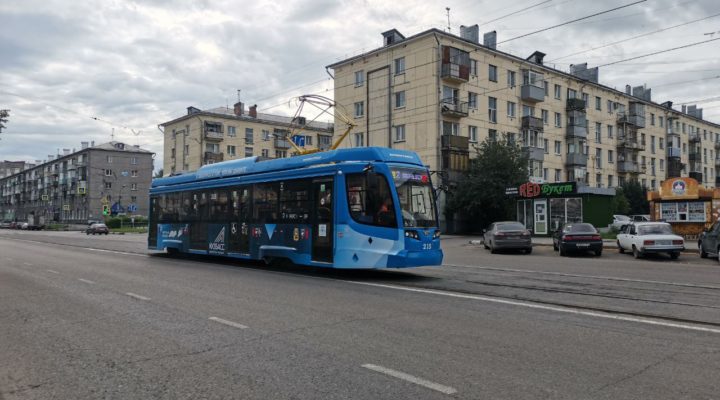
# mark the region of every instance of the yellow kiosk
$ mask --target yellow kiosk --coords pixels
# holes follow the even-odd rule
[[[651,220],[667,222],[671,224],[675,233],[682,236],[686,239],[694,239],[717,220],[720,213],[720,189],[705,188],[692,178],[685,177],[669,178],[662,182],[659,191],[652,191],[647,194],[650,205]]]

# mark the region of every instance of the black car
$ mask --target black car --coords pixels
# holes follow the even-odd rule
[[[101,223],[94,223],[89,226],[86,230],[86,234],[88,235],[93,234],[93,235],[98,234],[103,234],[107,235],[109,233],[109,229],[108,228],[105,224]]]
[[[593,225],[588,223],[567,223],[562,227],[553,232],[553,246],[554,250],[559,251],[560,256],[564,256],[571,252],[583,252],[592,251],[597,256],[601,256],[603,247],[603,241],[599,233]]]
[[[718,256],[718,260],[720,263],[720,221],[714,223],[711,227],[704,231],[700,236],[698,240],[699,253],[701,258],[706,258],[709,256]]]
[[[530,231],[526,229],[522,223],[514,221],[493,222],[483,233],[483,244],[486,249],[490,249],[492,254],[501,249],[514,250],[523,250],[527,254],[532,253],[532,244]]]

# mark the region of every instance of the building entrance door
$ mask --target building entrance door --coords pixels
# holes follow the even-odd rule
[[[547,199],[540,200],[534,200],[534,234],[547,234]]]

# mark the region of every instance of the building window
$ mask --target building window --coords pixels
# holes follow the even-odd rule
[[[561,153],[561,141],[556,141],[558,140],[554,141],[554,152],[556,155],[560,155]]]
[[[612,100],[607,100],[607,109],[608,113],[612,113],[613,111],[613,104]]]
[[[560,182],[561,180],[561,169],[555,169],[554,177],[554,181],[556,182]]]
[[[355,102],[354,105],[354,117],[357,118],[363,117],[364,113],[364,102],[360,101],[362,102]]]
[[[546,181],[548,180],[548,168],[543,168],[543,180]]]
[[[109,169],[105,169],[105,176],[112,176],[112,170]]]
[[[130,188],[132,189],[130,190],[136,191],[137,189],[137,183],[131,183]]]
[[[596,122],[595,125],[595,137],[596,143],[601,143],[601,138],[602,138],[601,134],[601,130],[602,124],[598,122]]]
[[[395,92],[395,108],[404,108],[405,106],[405,91]]]
[[[548,110],[541,109],[541,115],[543,122],[544,125],[547,125],[549,122],[549,114]]]
[[[232,145],[229,145],[228,144],[226,153],[230,156],[232,157],[236,156],[236,146]]]
[[[611,139],[613,138],[613,129],[614,129],[613,125],[607,125],[607,137]]]
[[[651,154],[655,154],[655,149],[656,151],[655,144],[655,136],[651,136],[650,139]]]
[[[270,131],[268,130],[262,130],[262,140],[267,141],[271,140],[270,139]]]
[[[106,159],[107,163],[112,163],[113,159],[113,157],[108,155],[107,157],[106,155]]]
[[[308,146],[312,146],[313,144],[313,137],[311,136],[305,136],[305,145]]]
[[[402,125],[398,125],[394,127],[395,135],[395,141],[397,142],[401,142],[405,141],[405,126],[404,124]]]
[[[608,175],[608,187],[610,187],[614,186],[614,182],[613,177],[614,179],[613,175]]]
[[[104,184],[105,189],[111,189],[112,187],[112,183],[110,182],[105,182],[105,186]]]
[[[262,149],[261,152],[261,156],[265,158],[269,158],[269,150],[267,149]]]
[[[602,174],[596,174],[596,187],[600,188],[601,186],[602,188]]]
[[[236,137],[236,127],[234,126],[228,126],[228,136],[231,137]]]
[[[136,170],[132,170],[131,172],[131,176],[134,177],[138,177],[138,171]]]
[[[601,111],[601,98],[598,96],[596,96],[595,99],[595,109]]]
[[[545,154],[549,154],[549,140],[547,139],[543,139],[543,146]]]
[[[488,70],[489,76],[488,74],[488,79],[493,82],[497,82],[498,78],[497,77],[497,66],[492,65],[488,65],[489,69]]]
[[[497,99],[493,97],[488,97],[488,118],[489,122],[493,123],[497,123]]]
[[[660,159],[659,164],[659,166],[660,170],[664,170],[665,161],[664,159]]]
[[[658,117],[659,121],[658,120],[659,124],[660,127],[664,127],[664,117],[662,116],[660,116]]]
[[[183,156],[187,156],[185,155],[189,154],[189,146],[187,143],[184,147],[184,151],[185,149]]]
[[[470,75],[474,76],[478,76],[478,61],[476,60],[471,59],[470,62]]]
[[[507,81],[508,87],[512,88],[515,87],[516,83],[516,73],[517,72],[508,70],[507,79]]]
[[[586,106],[589,106],[589,95],[586,93],[582,93],[582,99]]]
[[[353,137],[354,137],[353,143],[354,147],[363,147],[364,145],[364,134],[361,132],[357,132],[359,133],[355,133]]]
[[[497,131],[494,129],[490,129],[489,128],[488,133],[489,140],[494,141],[498,140],[497,139]]]
[[[577,91],[573,89],[569,88],[567,90],[567,98],[570,99],[575,99],[577,96]]]
[[[596,168],[602,168],[602,151],[600,148],[596,148],[595,160],[596,162]]]
[[[254,140],[254,135],[253,128],[246,128],[245,131],[245,143],[248,144],[253,144]]]
[[[395,75],[403,74],[405,71],[405,57],[401,57],[394,60],[394,65]]]
[[[468,133],[469,141],[472,142],[476,143],[477,141],[477,127],[475,126],[468,126]]]
[[[549,95],[549,82],[547,81],[543,81],[543,85],[545,97]]]
[[[472,92],[468,92],[468,107],[473,109],[477,109],[478,107],[477,98],[477,94]]]
[[[364,71],[362,70],[355,72],[355,87],[358,87],[363,86],[364,82]]]
[[[555,114],[554,112],[555,126],[556,127],[560,127],[562,126],[561,121],[561,114],[556,112]]]
[[[664,138],[659,138],[658,145],[659,145],[659,149],[664,149]]]
[[[562,90],[560,85],[556,84],[554,86],[554,95],[555,99],[561,99],[561,92]]]
[[[651,116],[650,121],[652,126],[653,125],[654,127],[655,123],[655,115],[656,114],[652,113],[649,115]]]
[[[131,201],[132,203],[136,203],[137,201],[137,196],[131,196]]]
[[[284,150],[276,150],[275,153],[275,158],[283,158],[287,157],[287,152]]]
[[[253,155],[253,147],[245,147],[245,157],[252,157]]]
[[[526,105],[523,105],[523,116],[534,116],[534,107]]]
[[[608,150],[608,163],[614,163],[614,154],[613,150]]]
[[[445,135],[455,135],[455,136],[459,135],[459,124],[457,123],[447,121],[443,121],[443,130],[442,134]]]
[[[511,118],[514,118],[516,115],[516,103],[512,102],[507,102],[507,116]]]
[[[206,152],[217,153],[221,152],[220,151],[219,144],[207,143],[206,144]]]

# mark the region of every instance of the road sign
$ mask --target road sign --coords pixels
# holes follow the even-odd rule
[[[292,139],[295,144],[300,147],[304,147],[305,145],[306,139],[305,141],[305,136],[299,135],[295,135],[297,136],[293,136]]]
[[[137,205],[133,203],[129,204],[131,205],[128,205],[127,210],[129,212],[136,212],[137,210]]]
[[[70,211],[70,205],[68,204],[64,204],[63,206],[63,210],[66,211]]]

